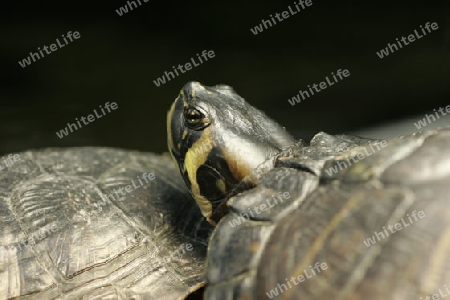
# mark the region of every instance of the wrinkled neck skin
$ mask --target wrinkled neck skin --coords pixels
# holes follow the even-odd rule
[[[247,103],[243,99],[237,95],[233,95],[236,101],[228,101],[228,105],[218,111],[208,106],[212,120],[212,132],[218,133],[212,137],[215,139],[215,145],[219,150],[236,181],[227,191],[226,195],[221,199],[218,205],[213,210],[212,214],[208,218],[212,224],[217,223],[228,211],[226,204],[229,198],[239,193],[249,189],[255,186],[260,176],[255,176],[255,170],[270,169],[274,167],[275,159],[279,153],[293,145],[296,142],[293,136],[277,123],[263,113]],[[258,168],[263,164],[265,164],[264,168]],[[221,159],[220,155],[215,159]],[[216,162],[210,161],[213,165]]]
[[[212,166],[222,159],[227,165],[233,176],[236,182],[227,189],[226,194],[218,201],[211,214],[207,219],[213,225],[217,224],[220,219],[227,214],[229,209],[226,204],[229,198],[239,193],[254,187],[262,176],[264,174],[274,167],[277,157],[295,144],[296,140],[282,127],[268,117],[263,113],[248,105],[247,107],[243,107],[237,112],[237,108],[231,107],[216,114],[212,113],[212,118],[230,121],[228,123],[218,122],[212,124],[212,132],[217,132],[217,135],[213,135],[214,147],[220,150],[218,155],[208,163]]]

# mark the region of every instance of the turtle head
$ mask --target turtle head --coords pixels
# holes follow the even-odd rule
[[[236,186],[240,182],[255,168],[269,157],[295,142],[293,137],[283,128],[260,111],[250,105],[229,86],[223,85],[208,87],[196,82],[189,82],[182,89],[169,110],[167,118],[168,144],[169,151],[179,167],[182,176],[191,193],[199,206],[202,213],[212,224],[216,222],[210,218]]]

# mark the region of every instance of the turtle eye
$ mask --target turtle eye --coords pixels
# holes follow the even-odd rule
[[[184,116],[185,122],[188,127],[192,129],[197,130],[201,129],[207,126],[207,122],[204,121],[205,117],[199,110],[192,108],[186,108],[184,112]]]

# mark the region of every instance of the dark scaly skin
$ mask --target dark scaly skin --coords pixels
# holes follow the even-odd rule
[[[445,284],[450,283],[450,261],[447,257],[450,243],[449,209],[450,177],[450,130],[447,128],[389,140],[387,145],[334,174],[326,172],[341,163],[370,152],[375,141],[348,136],[331,136],[321,132],[313,138],[308,147],[301,143],[286,147],[260,161],[258,166],[246,175],[245,181],[250,177],[255,187],[228,200],[230,212],[221,220],[211,238],[206,265],[206,299],[268,299],[267,292],[281,284],[287,284],[286,279],[300,275],[318,262],[327,264],[327,270],[281,292],[276,299],[418,299],[445,291]],[[423,211],[426,216],[368,247],[363,242],[374,234],[407,218],[414,211]],[[290,198],[252,217],[248,210],[265,203],[267,199],[286,191],[290,192]],[[246,213],[249,219],[238,225],[232,221],[240,217],[240,213]],[[197,92],[208,88],[192,82],[188,87]],[[229,87],[230,95],[223,95],[223,99],[237,98]],[[233,115],[233,124],[243,124],[237,115]],[[235,150],[235,157],[247,158]],[[210,157],[210,163],[214,165],[214,157]]]

